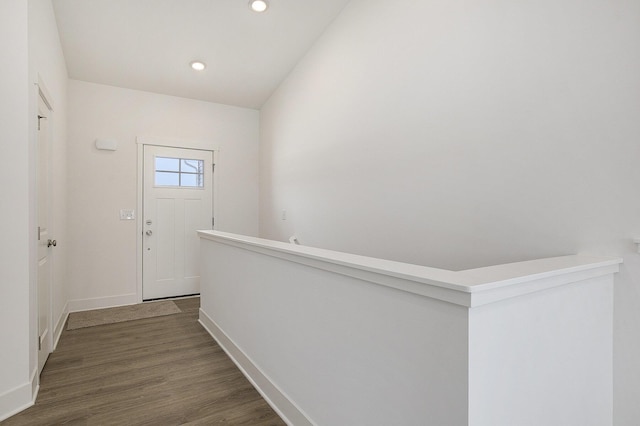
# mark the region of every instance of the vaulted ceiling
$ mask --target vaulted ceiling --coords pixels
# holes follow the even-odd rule
[[[249,8],[248,0],[53,0],[60,37],[70,78],[86,81],[250,108],[260,108],[331,22],[350,0],[269,0],[269,9],[263,13],[255,13]],[[201,72],[194,71],[189,65],[194,59],[207,63],[207,68]]]

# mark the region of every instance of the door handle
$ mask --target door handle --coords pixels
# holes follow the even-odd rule
[[[152,230],[147,230],[146,233],[147,236],[151,236],[152,234]]]
[[[50,246],[56,247],[57,245],[57,241],[55,240],[48,239],[47,246],[48,247],[52,247]]]

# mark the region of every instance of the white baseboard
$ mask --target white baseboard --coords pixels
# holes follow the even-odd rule
[[[37,379],[37,374],[32,373],[29,382],[23,384],[0,395],[0,422],[34,405],[38,393],[39,387]],[[37,369],[34,371],[37,373]]]
[[[69,300],[67,304],[68,308],[68,312],[76,312],[89,310],[106,308],[129,305],[138,303],[138,298],[136,293],[129,294],[96,298]]]
[[[31,374],[30,380],[31,386],[31,405],[35,403],[39,392],[40,386],[40,378],[38,372],[38,366],[36,365],[33,370]]]
[[[53,343],[52,352],[56,349],[63,330],[69,315],[69,302],[67,302],[64,307],[62,312],[54,328]]]
[[[314,425],[302,411],[254,364],[251,360],[218,326],[201,308],[199,311],[199,322],[222,348],[231,359],[267,402],[289,426],[312,426]]]

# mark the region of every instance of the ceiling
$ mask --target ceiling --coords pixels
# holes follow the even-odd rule
[[[247,0],[53,0],[58,28],[70,78],[80,80],[249,108],[260,108],[329,24],[350,0],[269,0],[269,9],[261,14],[251,11]],[[204,72],[193,71],[189,65],[195,59],[208,64]]]

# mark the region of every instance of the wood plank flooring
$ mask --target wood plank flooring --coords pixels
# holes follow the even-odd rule
[[[174,301],[183,312],[178,314],[73,330],[64,331],[57,349],[50,357],[42,374],[40,391],[35,405],[19,414],[1,422],[3,426],[26,425],[248,425],[254,426],[285,425],[205,330],[197,323],[199,297]]]

